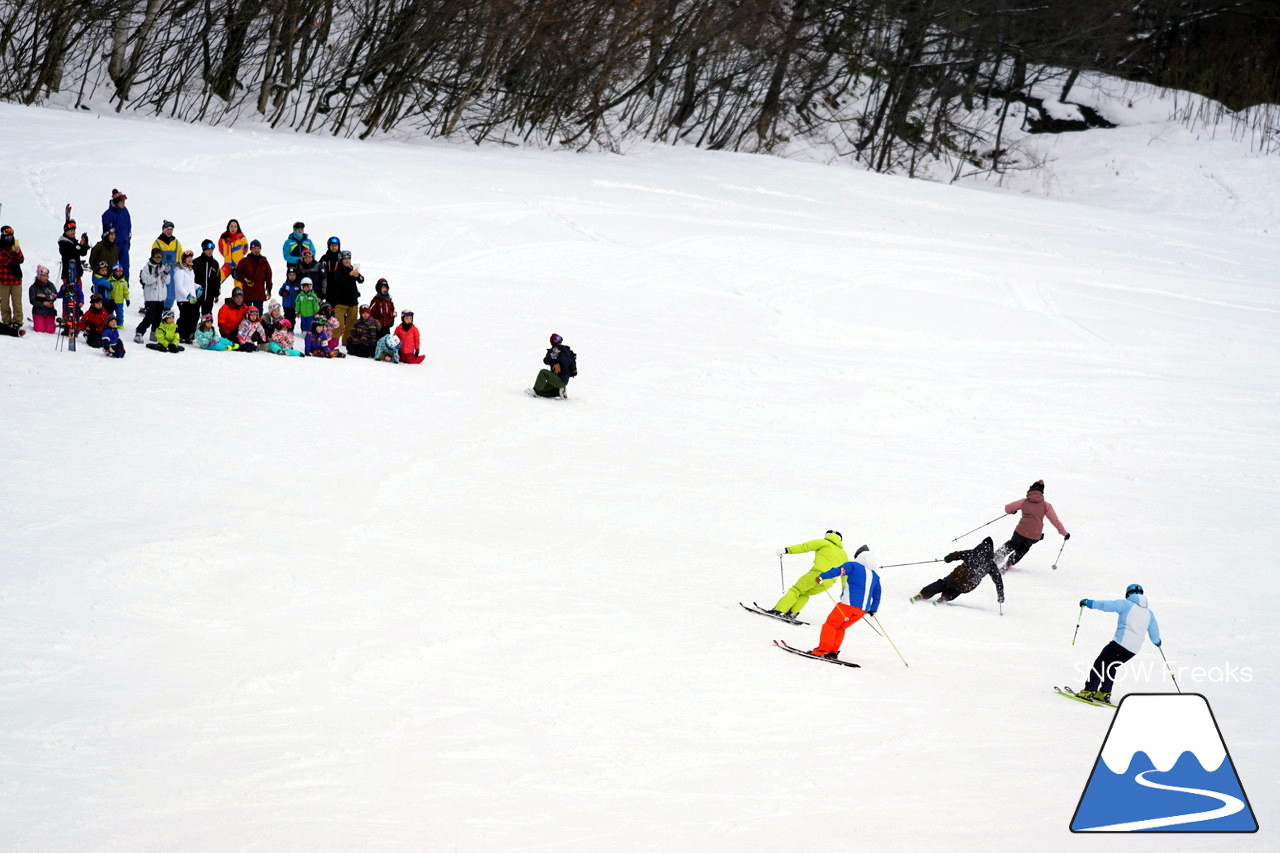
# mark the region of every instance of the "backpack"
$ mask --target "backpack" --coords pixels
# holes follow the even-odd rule
[[[576,355],[568,346],[560,346],[561,351],[559,360],[561,367],[562,375],[570,378],[574,377],[578,374],[576,363]]]

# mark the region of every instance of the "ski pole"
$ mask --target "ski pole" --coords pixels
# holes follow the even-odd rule
[[[889,636],[887,630],[883,629],[882,623],[879,623],[878,619],[874,614],[870,617],[875,620],[880,629],[884,632],[883,635],[893,648],[903,662],[905,666],[909,668],[909,665]]]
[[[779,555],[780,573],[780,584],[781,584],[784,595],[786,591],[785,579],[783,567],[783,559],[782,555]]]
[[[1001,515],[994,519],[981,525],[980,526],[957,537],[951,540],[951,542],[955,542],[962,538],[1004,518],[1008,513],[1002,513]]]
[[[1075,646],[1078,635],[1078,632],[1081,624],[1084,605],[1080,605],[1080,610],[1078,615],[1078,619],[1075,631],[1073,635],[1072,645]]]
[[[898,564],[883,565],[878,568],[886,568],[918,565],[939,562],[944,562],[940,559],[934,559],[925,561],[913,562]]]
[[[1176,676],[1174,675],[1161,646],[1157,646],[1157,648],[1160,652],[1172,680],[1179,694],[1181,690],[1176,680]]]
[[[1067,540],[1064,539],[1060,548],[1060,550],[1051,567],[1053,570],[1057,570],[1058,567],[1057,562],[1061,555],[1065,546]]]

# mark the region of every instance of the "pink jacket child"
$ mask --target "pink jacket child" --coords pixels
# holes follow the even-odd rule
[[[1043,539],[1043,521],[1046,517],[1066,541],[1071,537],[1058,518],[1053,506],[1044,500],[1044,480],[1037,480],[1029,488],[1025,499],[1015,500],[1005,506],[1005,512],[1011,514],[1021,511],[1022,515],[1010,540],[1000,547],[996,553],[996,562],[1000,563],[1002,557],[1008,557],[1007,563],[1003,564],[1002,570],[1006,570],[1019,562],[1020,560],[1035,543]]]

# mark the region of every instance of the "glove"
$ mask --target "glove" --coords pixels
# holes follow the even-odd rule
[[[1072,537],[1070,533],[1065,533],[1067,534],[1063,534],[1064,541],[1068,540]]]
[[[1003,595],[999,595],[1001,596],[998,596],[998,603],[1001,604],[1005,603],[1005,598]]]
[[[943,562],[950,562],[955,560],[960,559],[957,552],[952,552],[948,554],[943,558]]]
[[[865,614],[869,617],[874,617],[876,616],[876,612],[874,611],[870,611]]]
[[[131,301],[127,299],[126,300],[126,306],[131,306]]]
[[[1163,644],[1160,642],[1156,642],[1154,645],[1159,648]]]
[[[1088,606],[1090,600],[1086,599],[1081,599],[1079,602],[1079,606],[1084,607]]]
[[[781,557],[788,554],[786,547],[778,549],[777,555]]]

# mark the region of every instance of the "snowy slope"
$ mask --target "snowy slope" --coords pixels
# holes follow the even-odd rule
[[[1280,786],[1269,714],[1279,696],[1269,589],[1279,483],[1280,247],[1228,216],[1204,220],[1037,200],[745,155],[654,148],[624,157],[431,145],[372,144],[0,106],[3,220],[18,229],[29,263],[52,263],[63,203],[94,223],[113,185],[129,193],[137,254],[167,217],[190,245],[237,217],[272,257],[296,217],[319,239],[338,233],[371,278],[388,277],[398,306],[416,310],[430,358],[419,368],[194,352],[168,357],[132,345],[125,361],[55,352],[48,337],[0,338],[1,425],[8,438],[0,624],[0,848],[7,851],[686,850],[988,850],[996,840],[1049,851],[1076,847],[1066,827],[1103,740],[1110,713],[1053,697],[1050,684],[1073,684],[1112,633],[1114,617],[1089,611],[1072,647],[1079,597],[1118,598],[1128,582],[1144,584],[1176,665],[1249,668],[1249,682],[1179,681],[1209,698],[1262,829],[1256,836],[1195,837],[1196,850],[1268,849]],[[829,667],[777,652],[771,638],[805,646],[817,633],[742,613],[737,600],[772,602],[780,589],[775,549],[839,529],[889,563],[935,559],[1041,477],[1072,538],[1052,571],[1060,540],[1052,531],[1011,576],[1002,617],[989,582],[948,608],[906,603],[939,565],[886,569],[882,620],[911,668],[867,627],[849,631],[844,655],[863,669]],[[566,403],[524,397],[552,330],[581,354]],[[1119,690],[1169,690],[1150,647],[1136,660],[1156,667]],[[1135,837],[1124,849],[1170,850],[1159,837]],[[1274,160],[1255,192],[1280,186]],[[815,599],[804,614],[820,622],[830,605]],[[787,557],[788,583],[809,565]]]

